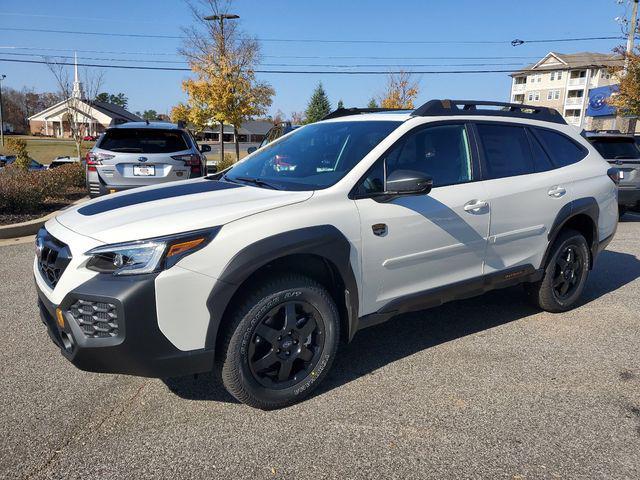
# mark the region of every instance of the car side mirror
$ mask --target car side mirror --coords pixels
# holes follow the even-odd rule
[[[411,170],[396,170],[387,177],[385,195],[404,195],[427,194],[430,192],[433,186],[433,181],[431,177],[419,172]]]
[[[207,144],[202,144],[204,145],[200,145],[200,151],[201,153],[210,152],[211,150],[211,146]]]
[[[247,153],[250,154],[256,151],[257,149],[258,148],[254,146],[247,148]]]

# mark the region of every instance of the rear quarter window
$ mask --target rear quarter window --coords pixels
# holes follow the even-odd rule
[[[148,154],[159,153],[172,153],[190,149],[182,132],[177,130],[129,129],[113,129],[106,132],[99,143],[98,148],[115,152],[144,153]]]
[[[561,167],[567,166],[578,162],[587,156],[588,151],[566,136],[560,133],[545,129],[537,128],[532,128],[535,134],[556,166]]]

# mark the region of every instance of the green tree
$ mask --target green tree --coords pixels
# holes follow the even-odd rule
[[[157,120],[158,118],[158,113],[154,110],[152,109],[148,109],[150,110],[145,110],[141,115],[141,116],[144,120],[153,121]]]
[[[331,112],[331,105],[321,82],[319,82],[309,102],[305,112],[306,118],[306,123],[312,123],[320,120]]]
[[[337,109],[341,109],[345,108],[342,99],[340,99],[337,104]]]
[[[107,92],[101,92],[95,96],[95,101],[114,104],[123,107],[121,108],[126,108],[128,104],[128,98],[125,94],[121,92],[116,94],[111,94]]]
[[[375,98],[372,97],[368,103],[367,106],[367,108],[378,108],[378,104]]]

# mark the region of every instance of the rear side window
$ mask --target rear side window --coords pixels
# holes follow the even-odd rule
[[[629,138],[619,138],[601,138],[591,141],[592,144],[605,159],[636,159],[640,158],[640,150],[633,139]]]
[[[99,144],[98,148],[115,152],[144,153],[148,154],[159,153],[171,153],[190,149],[181,131],[165,130],[141,129],[123,129],[108,129]]]
[[[487,178],[494,179],[527,174],[534,173],[534,169],[530,146],[525,129],[518,126],[492,124],[476,124],[481,143],[487,170]]]
[[[564,135],[550,130],[534,128],[534,132],[539,139],[546,150],[550,155],[555,165],[562,167],[576,163],[583,159],[586,155],[587,151],[579,146],[575,142]]]

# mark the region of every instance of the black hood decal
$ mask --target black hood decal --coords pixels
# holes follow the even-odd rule
[[[80,208],[77,213],[87,216],[95,215],[116,209],[158,200],[219,190],[242,187],[243,186],[227,182],[211,181],[203,181],[199,182],[190,182],[179,185],[168,186],[147,191],[132,192],[128,194],[113,198],[108,198]]]

